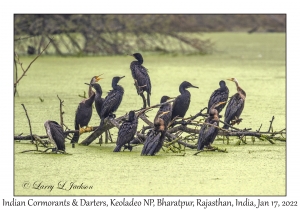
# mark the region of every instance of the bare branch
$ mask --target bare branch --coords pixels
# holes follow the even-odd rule
[[[60,124],[63,128],[64,123],[63,122],[63,116],[64,112],[63,112],[62,108],[64,101],[60,99],[58,95],[57,96],[58,100],[59,98],[60,104]]]
[[[272,127],[272,124],[275,118],[273,117],[275,116],[273,116],[270,122],[270,126],[269,127],[268,132],[270,132]]]
[[[26,116],[28,120],[30,131],[31,140],[33,143],[33,138],[31,124],[27,111],[24,104],[20,104],[22,105],[25,112]],[[36,142],[36,150],[38,150],[37,141]]]
[[[51,40],[49,42],[43,50],[32,60],[26,69],[24,69],[22,63],[20,61],[18,56],[16,52],[15,51],[15,56],[19,65],[21,66],[21,68],[23,71],[22,75],[18,78],[16,78],[16,82],[14,84],[15,89],[17,85],[23,77],[24,77],[31,66],[37,59],[47,48],[52,41],[53,43],[53,39],[48,38]]]

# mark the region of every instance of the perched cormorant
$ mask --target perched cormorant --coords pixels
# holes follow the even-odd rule
[[[222,101],[224,102],[217,102],[213,104],[209,110],[209,117],[206,118],[205,122],[202,126],[199,132],[198,143],[197,150],[203,150],[204,146],[210,148],[214,140],[218,133],[219,119],[217,107],[226,103],[226,101]]]
[[[148,70],[142,65],[143,63],[143,58],[141,54],[139,53],[135,53],[131,55],[138,61],[133,61],[131,62],[130,67],[133,79],[134,79],[134,83],[136,87],[137,90],[137,94],[141,96],[143,100],[143,108],[146,108],[146,99],[143,93],[145,90],[147,93],[147,105],[150,106],[151,85],[151,83],[150,78],[148,74]]]
[[[227,103],[229,91],[226,85],[225,81],[222,80],[219,82],[220,88],[216,89],[211,95],[208,103],[207,112],[209,114],[210,109],[212,106],[214,104],[218,102],[222,102],[226,101]],[[225,106],[227,104],[225,103],[220,105],[214,108],[218,109],[217,110],[219,114]]]
[[[236,121],[234,122],[239,123],[239,118],[243,110],[245,102],[246,94],[246,92],[240,87],[236,78],[231,78],[227,80],[229,80],[235,82],[237,89],[237,93],[232,96],[229,101],[225,111],[225,119],[224,121],[226,124],[224,124],[223,128],[226,129],[230,128],[229,127],[227,124],[230,124],[231,121]]]
[[[154,120],[154,129],[149,131],[142,150],[141,155],[150,155],[152,156],[156,154],[162,148],[166,133],[168,125],[171,120],[171,117],[172,113],[171,114],[172,107],[170,103],[166,103],[166,104],[160,106],[159,110],[158,111]],[[163,96],[161,99],[160,103],[163,103],[167,101],[167,100],[171,98],[167,96]]]
[[[51,143],[56,147],[51,150],[54,151],[58,152],[59,150],[61,151],[65,151],[65,137],[63,129],[57,122],[48,120],[48,121],[45,122],[44,125],[46,132],[51,142]]]
[[[138,122],[138,120],[136,116],[134,111],[130,111],[129,113],[128,120],[125,120],[120,127],[118,132],[118,136],[115,149],[114,148],[113,152],[120,152],[120,151],[123,145],[125,147],[124,149],[128,148],[131,152],[132,148],[132,146],[130,146],[130,141],[133,140],[135,134],[137,130]],[[128,143],[128,146],[124,145]]]
[[[101,84],[96,83],[92,83],[89,85],[94,88],[96,92],[95,93],[95,100],[94,98],[96,110],[100,118],[101,114],[101,111],[104,100],[104,98],[102,98],[102,89],[100,85]]]
[[[75,116],[75,120],[74,124],[75,130],[79,130],[82,127],[87,126],[92,116],[92,105],[94,101],[95,97],[95,92],[92,90],[91,85],[92,84],[88,84],[89,86],[88,92],[89,98],[82,100],[79,104],[76,111]],[[71,143],[78,143],[79,137],[80,136],[79,132],[74,134],[72,138]],[[92,83],[97,82],[101,79],[100,76],[94,76],[91,80],[90,82]]]
[[[103,103],[100,115],[101,121],[100,125],[101,127],[104,123],[104,119],[109,116],[115,117],[114,116],[113,112],[115,112],[118,108],[122,100],[124,92],[124,90],[122,86],[118,85],[119,80],[125,77],[125,76],[122,77],[114,77],[112,80],[112,89],[105,98]]]
[[[186,81],[185,81],[181,83],[179,87],[179,93],[180,91],[181,95],[177,96],[174,102],[173,101],[172,111],[172,115],[171,119],[173,120],[175,117],[179,117],[183,118],[185,115],[189,107],[191,94],[190,93],[188,90],[185,89],[192,87],[194,88],[198,88],[198,87],[193,85],[190,83]]]

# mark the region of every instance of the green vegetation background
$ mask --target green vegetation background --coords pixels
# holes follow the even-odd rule
[[[140,157],[141,145],[134,148],[132,152],[111,153],[115,144],[104,144],[100,146],[95,142],[89,146],[77,146],[74,150],[66,141],[68,155],[43,155],[30,153],[24,154],[19,152],[28,149],[34,149],[33,145],[23,142],[15,143],[15,170],[14,175],[15,195],[286,195],[286,144],[277,141],[275,145],[257,140],[253,145],[249,138],[247,145],[235,146],[236,139],[232,138],[228,146],[221,141],[215,141],[215,144],[227,149],[229,153],[205,153],[193,157],[194,150],[186,149],[185,157],[179,154],[160,152],[155,157]],[[179,84],[185,80],[200,88],[191,90],[191,104],[186,116],[194,114],[207,105],[208,97],[218,86],[219,81],[233,77],[237,78],[241,86],[247,94],[245,107],[241,117],[245,120],[237,127],[256,130],[263,124],[261,130],[267,130],[272,116],[276,116],[273,124],[274,130],[282,130],[286,125],[286,33],[257,33],[253,34],[225,32],[221,33],[205,33],[204,37],[209,38],[215,42],[215,52],[206,56],[196,55],[185,56],[149,53],[143,53],[144,65],[148,68],[153,87],[152,91],[151,104],[157,104],[162,95],[177,96]],[[100,81],[105,96],[111,88],[111,80],[113,76],[126,76],[120,83],[125,88],[125,95],[116,115],[120,116],[133,109],[141,109],[142,99],[136,94],[129,66],[132,56],[120,56],[90,57],[72,57],[42,56],[33,65],[18,87],[18,94],[14,99],[14,134],[29,134],[27,119],[21,104],[25,104],[32,123],[33,133],[45,135],[43,123],[49,119],[59,121],[59,103],[57,95],[64,100],[64,122],[72,129],[75,111],[80,100],[78,95],[88,90],[85,84],[95,75],[103,74],[104,79]],[[46,185],[52,184],[56,186],[59,181],[82,183],[93,186],[92,190],[62,190],[56,189],[52,191],[21,188],[24,181],[41,181]],[[99,125],[99,119],[95,109],[90,125]],[[227,80],[231,96],[236,92],[235,84]],[[21,57],[24,66],[28,65],[33,57]],[[155,109],[148,114],[150,119],[154,119]],[[117,130],[113,128],[113,139],[117,139]],[[84,134],[80,137],[81,141],[90,134]],[[39,97],[43,98],[44,102],[40,101]]]

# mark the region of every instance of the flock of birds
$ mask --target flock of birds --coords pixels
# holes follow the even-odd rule
[[[219,128],[219,114],[227,103],[224,118],[225,118],[223,129],[228,129],[231,124],[240,122],[239,118],[243,110],[245,102],[246,94],[244,90],[239,86],[237,79],[233,78],[227,80],[235,82],[238,91],[228,101],[229,91],[224,80],[219,81],[220,88],[216,89],[211,95],[208,103],[207,112],[208,116],[200,129],[197,145],[197,150],[203,150],[205,146],[208,150],[217,135]],[[155,155],[162,148],[168,128],[174,126],[174,120],[182,118],[182,124],[185,125],[184,117],[189,107],[191,95],[187,88],[199,88],[184,80],[179,87],[180,94],[175,99],[173,103],[167,101],[172,98],[168,96],[162,96],[160,103],[161,105],[154,119],[154,128],[149,131],[142,150],[141,155]],[[75,117],[75,131],[88,125],[92,115],[92,105],[95,101],[96,110],[100,118],[99,130],[105,124],[104,122],[107,117],[116,117],[114,113],[118,108],[122,100],[124,92],[124,88],[117,83],[124,77],[114,77],[112,80],[112,89],[105,98],[102,98],[102,90],[100,84],[96,83],[101,79],[100,76],[94,76],[87,85],[89,85],[88,98],[80,102],[77,109]],[[143,65],[143,56],[139,53],[135,53],[132,55],[136,60],[131,62],[130,67],[132,75],[137,92],[142,98],[143,102],[143,106],[142,110],[146,110],[147,104],[150,108],[151,83],[148,71]],[[112,152],[120,152],[122,148],[132,150],[130,143],[133,140],[137,130],[139,117],[143,112],[135,113],[135,111],[130,111],[128,115],[128,119],[124,120],[119,129],[115,148]],[[46,121],[44,125],[49,138],[55,146],[54,151],[65,151],[65,137],[63,129],[56,121]],[[75,132],[70,143],[78,143],[80,133]],[[146,98],[144,92],[148,93]]]

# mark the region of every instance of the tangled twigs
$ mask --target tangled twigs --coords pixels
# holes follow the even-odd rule
[[[124,118],[127,114],[125,115],[120,117],[116,119],[110,118],[109,117],[105,124],[102,128],[97,128],[93,133],[80,143],[82,145],[86,145],[86,146],[90,144],[104,132],[114,127],[118,127],[119,129],[119,121]],[[146,109],[138,110],[136,111],[139,111],[139,117],[152,127],[153,127],[153,123],[149,121],[145,115],[143,113],[152,108],[161,106],[163,104],[171,102],[175,100],[171,100],[164,103],[154,105],[147,108]]]
[[[202,114],[203,111],[207,109],[207,107],[204,107],[204,108],[200,110],[200,112],[195,115],[190,117],[188,121],[189,122],[193,121],[195,119],[200,116],[206,117],[209,115],[207,114]]]
[[[198,113],[188,118],[183,119],[185,123],[180,123],[180,126],[169,127],[166,133],[166,137],[164,145],[166,151],[170,151],[178,153],[182,151],[182,146],[185,148],[195,149],[198,147],[195,143],[197,140],[201,126],[206,123],[200,120],[196,121],[194,120],[199,116],[207,116],[207,114],[202,114],[206,107]],[[270,132],[274,119],[273,115],[269,130],[265,132],[260,131],[262,124],[257,131],[251,131],[251,128],[239,129],[229,125],[229,129],[224,129],[214,125],[210,125],[218,128],[218,135],[228,138],[230,136],[235,136],[239,138],[239,144],[242,140],[246,145],[246,137],[250,136],[254,144],[256,138],[263,141],[268,141],[273,144],[277,141],[286,141],[285,132],[286,129],[282,129],[277,132]],[[97,126],[91,127],[91,129],[83,128],[79,130],[65,130],[64,133],[67,136],[72,133],[80,132],[80,134],[93,131],[94,132],[79,144],[84,145],[89,145],[104,132],[106,132],[114,127],[119,128],[122,120],[123,119],[127,118],[127,113],[119,118],[107,118],[102,129]],[[163,103],[154,105],[144,109],[136,110],[137,117],[141,118],[146,124],[141,130],[140,132],[137,132],[136,137],[132,142],[135,144],[143,143],[147,137],[145,134],[146,130],[154,128],[153,122],[145,115],[145,112],[152,110],[152,108],[158,107],[163,104],[172,102],[173,100]],[[38,144],[43,144],[44,147],[47,147],[47,142],[43,143],[42,139],[49,137],[46,135],[36,136],[32,134],[30,122],[25,106],[22,104],[29,122],[30,131],[30,135],[24,136],[19,135],[14,137],[14,140],[31,140],[35,139],[36,147],[36,152],[38,149]],[[63,101],[57,96],[60,102],[60,123],[65,126],[63,122],[63,113],[62,106],[64,106]],[[190,135],[182,136],[183,133],[187,133]],[[41,140],[37,141],[37,136]],[[219,123],[223,123],[221,119]],[[217,149],[221,152],[223,150]]]
[[[41,144],[45,147],[47,147],[47,144],[51,143],[50,142],[46,140],[42,140],[38,135],[34,134],[33,135],[33,136],[36,142]]]
[[[52,38],[48,38],[51,40],[49,42],[43,50],[32,60],[26,69],[23,68],[23,62],[22,64],[19,58],[19,57],[15,51],[15,56],[16,64],[17,62],[20,66],[23,72],[22,73],[20,77],[18,78],[16,78],[16,82],[14,84],[14,95],[16,92],[17,85],[24,76],[26,76],[27,71],[28,71],[32,64],[33,63],[37,60],[38,56],[39,58],[40,56],[47,48],[52,41],[53,43],[53,39]],[[16,70],[17,72],[17,69]]]

